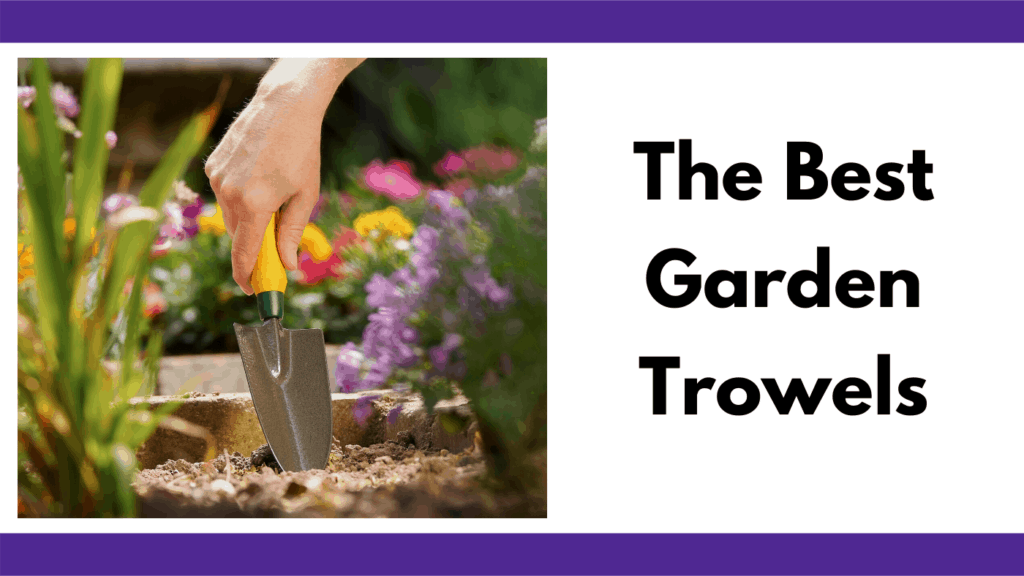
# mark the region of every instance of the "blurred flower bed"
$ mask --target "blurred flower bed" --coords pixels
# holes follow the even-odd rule
[[[290,273],[286,299],[289,328],[322,328],[327,342],[338,344],[360,338],[375,307],[367,302],[366,282],[376,274],[388,275],[408,264],[415,253],[412,241],[416,227],[442,194],[456,204],[463,202],[467,191],[502,188],[523,178],[530,166],[543,165],[540,153],[485,145],[448,153],[430,174],[417,174],[412,164],[401,160],[375,161],[348,174],[353,184],[343,191],[323,191],[301,241],[298,270]],[[230,242],[219,207],[214,203],[206,203],[181,182],[177,184],[176,203],[167,206],[168,219],[161,229],[167,242],[152,252],[151,284],[145,288],[147,328],[162,331],[166,354],[238,351],[232,323],[259,323],[254,304],[240,290],[231,278]],[[105,200],[110,213],[136,202],[132,196],[116,194]]]

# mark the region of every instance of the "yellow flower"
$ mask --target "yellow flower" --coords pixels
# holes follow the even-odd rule
[[[211,216],[200,216],[198,219],[199,228],[201,232],[210,232],[218,236],[226,233],[226,229],[221,208],[218,203],[216,206],[216,212]]]
[[[394,236],[404,238],[409,238],[414,230],[413,224],[407,219],[397,207],[391,205],[388,209],[361,214],[354,222],[354,228],[361,236],[368,237],[372,231],[379,231],[380,235],[377,239],[381,240],[389,236]]]
[[[319,227],[310,222],[304,229],[300,243],[300,249],[307,251],[315,261],[321,262],[327,260],[334,253],[331,244]]]
[[[26,279],[34,276],[34,268],[33,270],[34,258],[33,249],[31,245],[24,246],[21,242],[18,246],[19,259],[18,264],[18,283],[20,284]]]
[[[66,241],[70,242],[74,237],[76,229],[76,219],[68,217],[63,221],[63,228]],[[91,254],[93,257],[97,255],[99,250],[99,246],[98,242],[93,242]],[[95,240],[96,232],[96,227],[91,228],[90,240]]]

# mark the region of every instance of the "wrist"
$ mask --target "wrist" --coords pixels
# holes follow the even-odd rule
[[[269,103],[299,107],[322,118],[335,92],[343,79],[361,60],[329,59],[279,59],[261,81],[255,97]]]

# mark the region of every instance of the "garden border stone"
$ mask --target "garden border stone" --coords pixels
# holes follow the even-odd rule
[[[439,403],[431,414],[427,412],[422,400],[417,397],[401,397],[392,392],[371,391],[352,394],[332,394],[333,437],[339,444],[367,446],[391,440],[425,449],[445,449],[457,453],[473,446],[476,427],[467,399],[461,396]],[[181,402],[173,416],[209,431],[215,454],[238,452],[246,456],[266,442],[248,393],[214,393],[185,398],[178,396],[135,397],[130,401],[136,405],[148,403],[153,409],[170,402]],[[169,460],[203,461],[208,452],[208,440],[199,435],[190,435],[162,425],[138,450],[137,457],[141,469],[152,468]],[[362,427],[355,419],[353,410],[360,397],[373,396],[371,414]],[[399,403],[403,403],[403,410],[389,420],[387,415]]]

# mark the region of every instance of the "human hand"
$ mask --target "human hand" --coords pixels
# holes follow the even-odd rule
[[[297,268],[297,249],[310,214],[319,197],[321,124],[328,104],[342,78],[363,60],[332,59],[328,60],[281,60],[265,77],[252,101],[237,118],[206,162],[206,173],[223,212],[227,233],[233,238],[232,257],[233,278],[246,294],[253,294],[250,279],[265,231],[274,213],[280,210],[277,229],[277,245],[282,262],[289,271]]]

